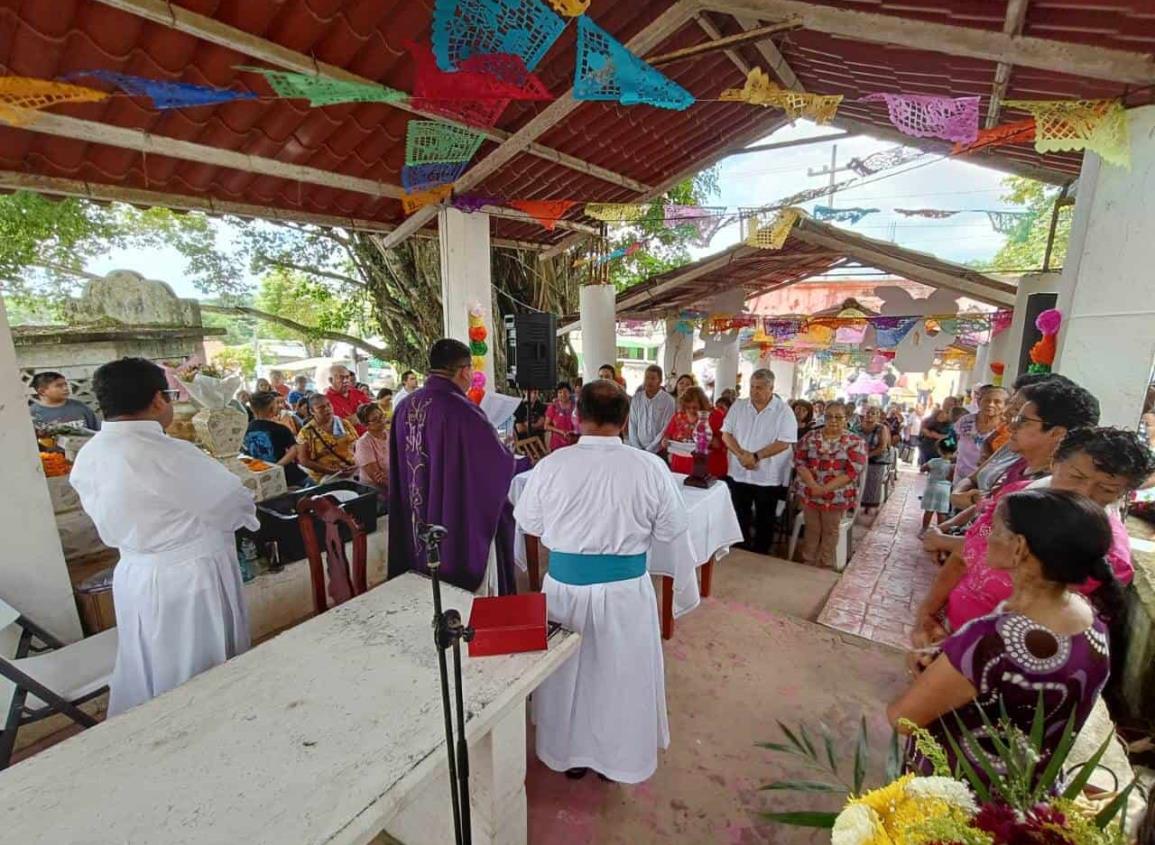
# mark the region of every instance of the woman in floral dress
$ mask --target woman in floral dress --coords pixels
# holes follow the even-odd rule
[[[833,568],[841,521],[846,512],[855,506],[859,476],[865,472],[867,460],[866,448],[862,438],[846,430],[850,408],[842,402],[830,402],[825,409],[825,426],[821,429],[812,431],[801,439],[795,448],[795,471],[802,484],[801,495],[805,524],[802,546],[803,561],[809,564]]]

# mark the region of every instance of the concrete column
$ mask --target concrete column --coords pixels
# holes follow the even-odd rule
[[[716,359],[715,396],[720,396],[725,389],[737,387],[739,367],[739,339],[738,332],[734,331],[732,336],[718,342],[718,355]]]
[[[445,335],[469,343],[468,331],[469,308],[478,302],[482,307],[488,335],[486,342],[488,349],[484,371],[487,379],[487,391],[495,388],[493,354],[498,328],[494,322],[492,299],[490,236],[489,215],[482,213],[467,214],[452,208],[439,211],[440,256]]]
[[[1155,274],[1151,273],[1155,258],[1155,105],[1127,110],[1131,145],[1131,170],[1109,165],[1090,152],[1084,156],[1059,301],[1064,319],[1054,368],[1096,394],[1102,406],[1101,424],[1134,429],[1138,423],[1155,359]]]
[[[0,466],[4,467],[4,486],[8,493],[0,510],[0,534],[4,539],[4,550],[0,557],[0,598],[66,642],[78,640],[82,634],[72,588],[38,451],[24,390],[18,374],[15,351],[3,303],[0,299]]]
[[[682,333],[675,331],[679,322],[678,318],[667,318],[665,322],[665,340],[663,346],[662,366],[668,382],[683,374],[692,373],[693,361],[693,333]]]
[[[617,359],[616,332],[616,289],[611,285],[588,285],[581,288],[579,305],[581,326],[581,340],[583,360],[583,380],[588,382],[596,379],[598,370],[604,364],[613,364]]]

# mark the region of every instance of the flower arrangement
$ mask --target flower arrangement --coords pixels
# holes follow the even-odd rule
[[[772,782],[762,789],[844,794],[848,799],[839,813],[810,811],[766,813],[768,820],[791,825],[831,829],[831,845],[1122,845],[1129,841],[1125,829],[1125,809],[1135,782],[1091,801],[1084,793],[1089,779],[1113,740],[1111,735],[1085,763],[1065,769],[1064,764],[1076,737],[1073,714],[1049,758],[1044,752],[1041,702],[1029,736],[1003,719],[996,725],[986,722],[984,738],[995,753],[984,752],[973,734],[960,724],[960,739],[947,738],[958,764],[952,771],[945,749],[925,730],[904,722],[914,746],[933,768],[932,775],[901,774],[901,756],[897,734],[892,738],[885,785],[864,791],[869,751],[865,719],[861,723],[853,760],[851,782],[845,782],[830,734],[822,729],[823,754],[804,725],[794,731],[779,723],[787,741],[759,745],[801,759],[808,767],[834,777],[835,782],[805,780]],[[958,752],[961,745],[977,751],[977,769]]]

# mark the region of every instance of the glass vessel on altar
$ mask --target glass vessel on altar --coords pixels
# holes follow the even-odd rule
[[[691,472],[685,480],[683,485],[700,488],[709,488],[716,482],[715,478],[708,473],[708,451],[710,439],[710,431],[708,421],[708,412],[699,411],[698,420],[693,433],[694,450],[693,455],[693,467]]]

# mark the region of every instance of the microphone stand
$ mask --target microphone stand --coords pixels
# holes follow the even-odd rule
[[[461,667],[460,641],[470,642],[474,635],[473,629],[463,625],[459,611],[454,608],[443,612],[439,577],[440,559],[440,544],[448,532],[443,526],[426,525],[418,533],[428,552],[428,567],[432,581],[434,605],[433,631],[438,657],[442,702],[456,845],[471,845],[471,812],[469,794],[469,755],[466,739]],[[450,703],[446,650],[452,647],[453,652],[457,734],[455,742],[452,710]]]

